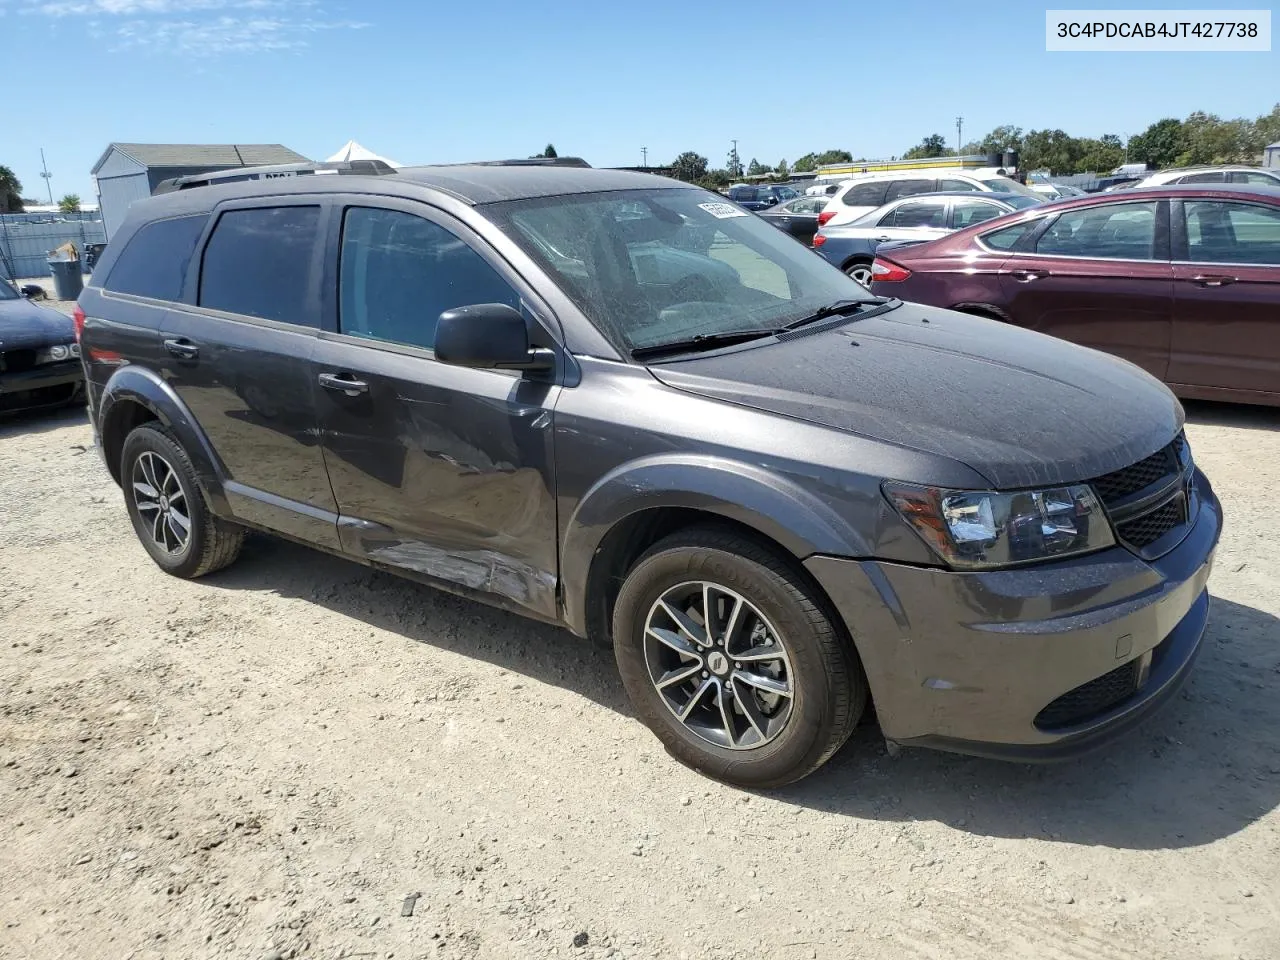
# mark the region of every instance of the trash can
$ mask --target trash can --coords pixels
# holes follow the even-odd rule
[[[71,260],[61,259],[57,260],[52,259],[46,260],[54,283],[56,299],[66,301],[75,301],[83,290],[83,277],[80,259],[76,258]]]

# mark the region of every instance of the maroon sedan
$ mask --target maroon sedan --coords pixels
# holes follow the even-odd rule
[[[1165,382],[1181,397],[1280,405],[1280,189],[1242,185],[1184,184],[1089,196],[1025,210],[929,242],[883,252],[873,265],[873,293],[999,319],[1124,357]]]

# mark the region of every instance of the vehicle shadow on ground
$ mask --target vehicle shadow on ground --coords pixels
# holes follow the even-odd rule
[[[776,799],[837,815],[891,821],[935,820],[980,836],[1041,839],[1131,849],[1172,848],[1205,844],[1238,832],[1280,804],[1280,620],[1254,608],[1215,598],[1200,660],[1183,694],[1140,727],[1111,745],[1075,761],[1049,765],[1010,764],[909,748],[890,759],[874,722],[865,722],[828,765],[801,783],[771,794]],[[543,683],[565,688],[623,715],[634,716],[618,679],[612,654],[558,629],[273,538],[254,536],[238,564],[206,581],[221,588],[266,590],[322,604],[333,611],[424,644],[472,657]]]
[[[1187,424],[1206,425],[1274,431],[1280,430],[1280,410],[1275,407],[1234,404],[1209,401],[1183,400]]]
[[[88,424],[87,408],[82,403],[77,405],[47,410],[27,411],[0,415],[0,441],[9,436],[42,433],[81,423]]]

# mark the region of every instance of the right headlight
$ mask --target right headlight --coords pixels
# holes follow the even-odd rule
[[[1000,567],[1081,554],[1111,546],[1116,543],[1109,522],[1091,487],[1080,484],[1045,489],[1008,492],[953,490],[885,482],[883,492],[911,527],[952,567],[972,569]]]

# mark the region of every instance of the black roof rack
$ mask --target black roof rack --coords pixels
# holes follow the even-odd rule
[[[396,173],[396,169],[383,161],[363,159],[337,162],[305,162],[233,168],[167,179],[158,184],[154,193],[159,194],[198,187],[243,181],[285,178],[307,175],[383,175]]]

